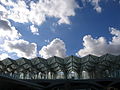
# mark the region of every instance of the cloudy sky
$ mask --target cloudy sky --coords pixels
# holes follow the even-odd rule
[[[0,0],[0,60],[2,60],[8,57],[14,59],[21,58],[19,57],[24,57],[30,59],[39,56],[39,57],[48,58],[54,56],[58,56],[63,58],[67,56],[74,55],[78,55],[76,56],[82,57],[86,55],[91,54],[98,56],[108,53],[115,55],[120,55],[120,0]]]

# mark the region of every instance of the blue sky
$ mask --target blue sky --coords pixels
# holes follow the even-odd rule
[[[80,56],[81,57],[86,55],[91,54],[98,56],[108,53],[115,55],[119,55],[120,53],[120,18],[120,1],[118,0],[58,0],[60,1],[54,0],[2,0],[0,3],[0,52],[1,60],[7,57],[13,58],[14,59],[22,57],[29,58],[33,58],[39,56],[44,58],[48,58],[54,56],[58,56],[63,58],[67,56],[74,55]]]

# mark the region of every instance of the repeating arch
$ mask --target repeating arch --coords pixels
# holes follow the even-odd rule
[[[39,57],[34,58],[30,60],[25,58],[20,58],[16,60],[13,60],[9,58],[3,59],[5,60],[0,61],[0,75],[8,76],[13,78],[22,79],[72,79],[70,78],[79,79],[85,79],[85,78],[89,79],[106,78],[116,78],[120,77],[120,55],[116,56],[110,54],[106,54],[104,55],[99,57],[92,55],[88,55],[84,57],[81,58],[76,56],[69,56],[65,58],[61,58],[56,56],[51,57],[47,59],[46,59]]]

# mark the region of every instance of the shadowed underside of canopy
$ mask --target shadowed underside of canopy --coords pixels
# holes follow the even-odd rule
[[[120,76],[120,56],[116,56],[108,54],[102,55],[104,56],[99,57],[92,55],[88,55],[84,57],[81,58],[76,56],[71,56],[64,58],[56,57],[56,56],[46,59],[45,59],[38,57],[35,58],[30,60],[25,58],[20,58],[16,60],[13,60],[9,58],[3,59],[5,60],[0,61],[0,75],[8,76],[13,78],[20,79],[72,79],[70,78],[79,79],[88,79],[105,78],[119,78]]]

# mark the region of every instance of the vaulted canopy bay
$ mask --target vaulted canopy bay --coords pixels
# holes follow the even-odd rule
[[[37,57],[32,59],[20,58],[16,60],[14,60],[9,58],[3,59],[5,60],[0,61],[0,75],[1,75],[13,78],[20,79],[89,79],[106,78],[119,78],[120,76],[120,55],[117,56],[109,54],[106,54],[99,57],[93,55],[89,55],[79,58],[81,57],[74,56],[70,56],[63,58],[62,58],[55,56],[51,57],[47,59],[41,58],[42,57]]]

